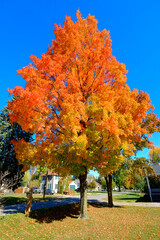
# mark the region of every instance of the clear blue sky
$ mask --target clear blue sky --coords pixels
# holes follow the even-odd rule
[[[21,77],[16,75],[16,71],[24,66],[28,65],[30,61],[29,56],[33,54],[39,57],[42,53],[46,52],[49,45],[54,37],[53,32],[53,23],[63,24],[65,15],[71,16],[73,20],[76,20],[75,14],[78,8],[85,18],[89,14],[94,15],[98,21],[98,27],[100,31],[105,28],[110,31],[112,42],[113,53],[119,61],[125,63],[126,67],[129,71],[127,75],[128,79],[127,82],[131,89],[136,88],[145,91],[149,94],[155,108],[155,112],[160,117],[160,30],[160,0],[136,0],[132,1],[126,0],[116,0],[112,1],[102,0],[99,1],[95,0],[63,0],[59,1],[51,0],[0,0],[0,31],[1,35],[0,40],[0,94],[1,98],[0,105],[0,110],[5,106],[8,99],[8,95],[7,88],[13,88],[16,86],[25,86],[25,82]],[[160,134],[154,134],[152,139],[156,146],[160,146]],[[146,150],[138,155],[147,157],[148,151]]]

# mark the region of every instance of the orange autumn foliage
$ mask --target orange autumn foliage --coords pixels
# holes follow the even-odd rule
[[[134,149],[134,142],[141,142],[143,134],[149,134],[149,130],[141,125],[143,120],[147,117],[147,112],[153,108],[148,94],[142,91],[135,90],[131,91],[129,87],[126,83],[126,76],[127,72],[124,64],[118,62],[112,54],[111,41],[109,32],[105,30],[99,31],[97,27],[97,21],[94,16],[89,15],[85,20],[77,10],[77,21],[73,22],[70,17],[66,17],[63,27],[55,24],[54,31],[55,39],[49,47],[48,51],[39,58],[35,56],[31,56],[31,64],[17,72],[26,80],[26,88],[16,87],[8,92],[16,98],[9,105],[11,122],[17,122],[21,125],[23,130],[35,133],[35,141],[29,145],[21,141],[15,143],[15,149],[19,159],[23,164],[27,163],[26,159],[29,158],[35,165],[39,163],[46,162],[48,166],[53,166],[57,168],[69,169],[78,174],[94,167],[98,166],[105,167],[108,161],[111,161],[110,170],[114,170],[121,163],[121,149],[131,154]],[[113,155],[118,157],[111,158]]]

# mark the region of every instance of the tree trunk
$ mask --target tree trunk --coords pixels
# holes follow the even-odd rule
[[[48,179],[48,169],[47,169],[45,181],[44,185],[43,194],[43,199],[45,199],[45,193]]]
[[[108,196],[108,207],[113,207],[113,203],[112,190],[112,175],[106,175],[105,179],[106,181]]]
[[[25,211],[25,216],[28,217],[29,217],[29,215],[30,213],[32,200],[33,188],[31,188],[30,191],[28,198],[28,200]]]
[[[79,177],[80,183],[80,214],[79,218],[84,219],[88,218],[87,211],[87,170],[85,173],[80,175]]]
[[[121,189],[120,184],[118,187],[120,193],[121,191]]]

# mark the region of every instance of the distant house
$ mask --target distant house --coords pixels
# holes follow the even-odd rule
[[[75,179],[74,181],[69,182],[69,187],[70,191],[71,189],[75,190],[79,188],[80,188],[80,183],[79,179]],[[92,190],[96,191],[101,191],[102,189],[101,184],[99,183],[95,180],[96,187],[94,187],[96,188]],[[89,178],[88,178],[87,181],[88,185],[89,184],[94,180]]]
[[[52,193],[57,193],[59,189],[59,183],[60,177],[57,173],[53,172],[48,172],[47,183],[46,185],[46,189],[50,189]],[[72,181],[69,181],[69,186],[68,193],[70,190],[74,191],[81,186],[80,185],[79,179],[76,179]],[[40,188],[42,192],[44,190],[44,186],[46,177],[46,174],[42,174],[41,177],[41,179]]]
[[[53,172],[48,172],[47,182],[46,185],[46,189],[50,189],[52,191],[50,192],[57,193],[59,190],[59,183],[60,177],[57,173]],[[76,180],[72,180],[68,182],[69,184],[68,192],[74,191],[80,188],[80,183],[79,179],[74,179]],[[44,190],[44,186],[46,177],[46,174],[42,174],[41,177],[41,179],[40,188],[42,192]],[[96,181],[95,180],[96,186],[94,190],[95,191],[101,191],[101,184],[100,184]],[[89,183],[93,181],[93,178],[88,178],[87,181]]]
[[[47,182],[46,187],[46,189],[50,189],[53,193],[57,193],[58,191],[58,182],[60,178],[57,173],[53,172],[48,172]],[[41,179],[40,188],[42,192],[44,190],[44,186],[46,178],[46,174],[42,174],[41,177]]]
[[[69,190],[73,189],[73,191],[74,191],[80,187],[80,183],[79,179],[75,179],[74,181],[70,181],[69,184]]]
[[[96,180],[94,176],[92,174],[88,174],[87,177],[87,182],[89,186],[93,181],[95,184],[95,188],[92,188],[92,191],[101,191],[102,190],[102,186],[101,185],[98,181],[99,180]],[[90,187],[89,188],[90,190]]]

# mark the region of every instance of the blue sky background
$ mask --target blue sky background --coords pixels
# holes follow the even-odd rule
[[[63,25],[65,15],[71,16],[74,21],[76,20],[75,14],[78,8],[85,18],[89,14],[94,15],[98,21],[98,27],[100,31],[105,28],[110,31],[112,42],[113,55],[121,62],[126,63],[126,68],[130,71],[127,75],[127,82],[131,89],[136,88],[145,91],[149,94],[155,108],[155,112],[160,117],[160,30],[160,0],[154,0],[150,1],[144,0],[136,0],[132,1],[124,0],[116,0],[112,1],[102,0],[63,0],[59,1],[51,0],[1,0],[0,3],[0,88],[0,110],[5,106],[8,99],[8,95],[7,88],[13,88],[16,86],[25,86],[25,82],[21,77],[16,75],[16,71],[24,66],[28,65],[30,61],[29,56],[33,54],[39,57],[42,53],[46,52],[49,45],[54,37],[53,32],[53,24],[55,23]],[[156,146],[160,146],[160,133],[153,135],[152,139]],[[138,155],[147,157],[148,150],[145,150]]]

